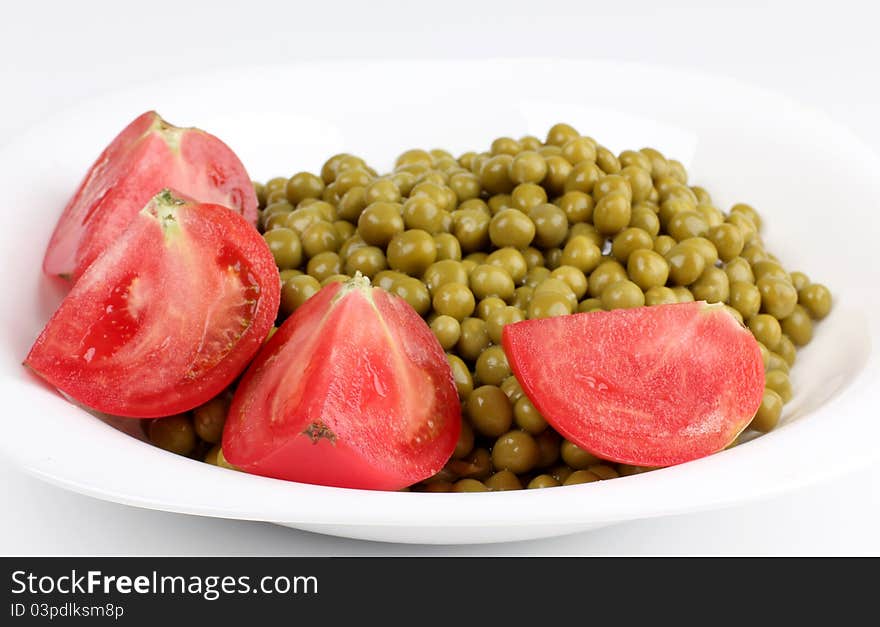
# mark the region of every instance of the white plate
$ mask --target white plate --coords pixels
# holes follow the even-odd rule
[[[352,537],[400,542],[491,542],[558,535],[625,520],[714,508],[775,494],[866,463],[877,456],[878,357],[873,348],[880,330],[876,261],[880,239],[880,160],[852,134],[819,114],[772,93],[729,80],[650,67],[599,62],[535,61],[338,63],[243,69],[150,85],[85,104],[24,133],[0,153],[0,180],[5,193],[0,228],[5,274],[0,329],[0,388],[6,406],[1,452],[35,476],[87,495],[137,506],[211,516],[271,521],[303,529]],[[125,434],[72,405],[25,372],[20,363],[60,296],[40,275],[41,255],[60,210],[99,151],[131,118],[153,107],[175,124],[203,126],[232,145],[256,180],[318,167],[328,155],[344,150],[362,155],[381,169],[407,147],[485,148],[494,136],[544,133],[552,122],[566,120],[615,150],[653,145],[688,164],[694,182],[708,188],[722,209],[739,200],[755,204],[766,218],[765,242],[788,266],[832,287],[836,305],[792,370],[795,398],[786,408],[783,425],[771,434],[709,458],[642,475],[561,489],[483,494],[429,494],[368,492],[290,483],[233,472],[171,455]]]

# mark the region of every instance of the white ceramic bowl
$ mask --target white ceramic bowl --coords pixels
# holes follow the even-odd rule
[[[0,178],[4,195],[0,233],[5,271],[0,328],[0,387],[5,406],[1,452],[29,472],[48,481],[91,496],[136,506],[211,516],[269,521],[318,532],[395,542],[476,543],[560,535],[620,521],[719,507],[774,494],[865,463],[877,455],[878,356],[873,347],[880,332],[877,264],[880,239],[880,160],[851,133],[817,113],[772,93],[729,80],[657,68],[600,62],[536,61],[337,63],[243,69],[156,84],[89,102],[20,135],[0,152]],[[121,421],[122,431],[77,408],[27,373],[20,362],[61,296],[39,273],[43,250],[59,212],[98,152],[131,118],[153,107],[175,124],[203,126],[232,145],[256,180],[318,167],[327,156],[343,150],[360,154],[382,169],[404,148],[441,146],[456,151],[485,148],[496,135],[543,134],[554,121],[567,121],[615,150],[653,145],[687,164],[694,182],[708,188],[721,209],[741,200],[755,205],[766,219],[765,241],[789,268],[801,270],[832,288],[836,305],[792,370],[795,398],[786,408],[783,425],[772,433],[709,458],[641,475],[560,489],[483,494],[429,494],[358,491],[292,483],[236,473],[166,453],[122,432],[138,430],[135,421]]]

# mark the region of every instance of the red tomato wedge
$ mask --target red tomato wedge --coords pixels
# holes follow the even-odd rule
[[[234,380],[246,367],[273,325],[280,299],[280,283],[271,252],[259,234],[243,217],[218,205],[187,201],[166,190],[157,195],[132,219],[128,229],[87,268],[43,330],[24,363],[64,393],[88,407],[110,414],[133,417],[157,417],[186,411],[212,398]]]
[[[454,450],[461,427],[460,405],[450,368],[442,348],[422,318],[407,302],[378,288],[370,288],[368,279],[357,277],[345,283],[328,285],[297,309],[263,347],[238,386],[225,425],[222,448],[227,461],[247,472],[293,481],[352,488],[396,490],[432,476],[442,468]]]
[[[723,449],[749,424],[761,402],[764,385],[764,367],[759,347],[753,336],[719,305],[695,302],[588,313],[525,321],[505,326],[501,340],[512,369],[527,396],[546,420],[566,438],[603,459],[641,466],[667,466],[699,458]]]
[[[257,199],[247,172],[235,154],[219,139],[199,129],[176,127],[166,122],[154,110],[141,115],[127,126],[100,155],[65,208],[56,226],[44,256],[43,271],[49,275],[77,278],[104,249],[117,240],[130,222],[154,195],[164,188],[170,188],[205,203],[214,203],[230,208],[255,225],[257,217]]]

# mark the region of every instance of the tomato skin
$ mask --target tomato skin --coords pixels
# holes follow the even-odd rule
[[[461,426],[460,404],[445,354],[423,319],[404,301],[357,278],[344,284],[329,284],[303,304],[266,343],[238,385],[224,428],[223,451],[230,463],[247,472],[294,481],[341,487],[384,490],[398,490],[431,476],[441,469],[455,449]]]
[[[748,424],[760,405],[764,384],[764,370],[760,350],[754,337],[721,307],[697,302],[578,314],[514,323],[503,328],[502,343],[512,370],[526,395],[546,420],[567,439],[603,459],[640,466],[670,466],[723,450]]]
[[[108,414],[140,418],[163,416],[190,410],[217,395],[242,372],[272,327],[280,299],[280,284],[272,255],[259,233],[241,216],[218,205],[182,200],[179,194],[158,195],[133,219],[118,241],[108,248],[87,268],[40,334],[24,363],[61,391],[86,406]]]
[[[134,119],[105,149],[92,166],[60,217],[46,250],[42,268],[47,275],[76,279],[104,249],[119,238],[129,223],[152,197],[164,188],[171,188],[198,200],[228,207],[244,216],[252,225],[257,223],[257,199],[246,171],[237,156],[219,139],[199,129],[176,127],[167,123],[155,111],[149,111]]]

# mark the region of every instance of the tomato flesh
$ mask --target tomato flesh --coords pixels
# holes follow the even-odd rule
[[[570,441],[604,459],[641,466],[667,466],[695,459],[722,450],[747,426],[760,405],[764,386],[764,369],[759,347],[753,336],[721,307],[698,302],[579,314],[519,322],[503,328],[502,342],[510,364],[523,390],[546,420]]]
[[[272,255],[257,231],[243,217],[216,205],[183,200],[177,193],[163,192],[156,196],[133,219],[118,241],[105,250],[85,271],[41,333],[24,363],[68,396],[89,407],[110,414],[133,417],[165,416],[188,410],[214,397],[242,372],[272,327],[280,299],[280,286]]]
[[[255,359],[237,388],[224,430],[223,451],[227,460],[243,470],[266,476],[309,483],[353,488],[397,490],[429,477],[439,471],[454,451],[461,427],[460,404],[445,354],[423,319],[403,300],[377,288],[370,288],[367,280],[359,277],[348,282],[328,285],[307,301],[279,328]]]
[[[127,226],[149,200],[163,188],[170,188],[202,202],[216,204],[230,208],[255,225],[257,217],[257,200],[248,175],[238,158],[222,141],[203,131],[193,128],[179,128],[165,122],[157,113],[150,111],[135,119],[107,147],[92,166],[59,219],[44,256],[43,269],[47,275],[77,278],[102,251],[118,239]]]

